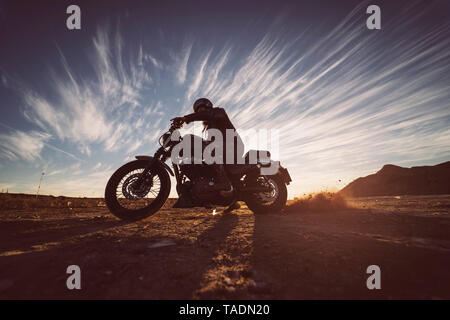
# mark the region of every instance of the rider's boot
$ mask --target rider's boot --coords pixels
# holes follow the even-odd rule
[[[230,213],[231,211],[239,209],[241,207],[236,201],[234,202],[223,211],[223,213]]]
[[[215,190],[219,191],[222,196],[227,196],[232,194],[233,193],[233,189],[230,181],[227,176],[223,165],[219,165],[215,164],[214,167],[216,172],[214,180],[214,183],[210,185],[211,190]]]

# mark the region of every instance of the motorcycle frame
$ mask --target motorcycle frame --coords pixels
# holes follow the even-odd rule
[[[136,182],[138,185],[142,182],[144,178],[155,164],[156,163],[163,166],[169,173],[171,175],[175,177],[177,185],[176,191],[179,195],[179,190],[178,186],[181,186],[183,182],[182,179],[183,176],[178,165],[172,162],[173,170],[165,163],[170,157],[173,146],[176,144],[173,140],[167,147],[162,146],[155,152],[153,157],[149,156],[136,156],[136,159],[141,160],[148,160],[149,162],[145,169],[141,173],[138,178]],[[264,192],[268,190],[263,187],[254,187],[250,189],[242,186],[241,178],[248,173],[245,173],[240,175],[239,179],[230,179],[233,186],[238,192],[241,188],[248,192]],[[281,175],[284,181],[287,185],[291,182],[291,178],[287,170],[280,165],[278,171],[275,175]],[[179,124],[173,123],[168,132],[168,133],[172,134],[174,130],[179,128]],[[242,196],[235,196],[237,200],[243,200],[244,195],[241,191],[234,194],[239,194]],[[259,169],[261,164],[254,165]]]

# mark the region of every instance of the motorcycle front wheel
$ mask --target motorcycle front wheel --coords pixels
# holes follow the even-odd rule
[[[123,220],[138,220],[143,219],[157,212],[163,206],[169,195],[171,187],[171,183],[169,175],[164,167],[156,163],[150,170],[148,175],[144,179],[142,183],[138,184],[137,179],[149,163],[145,160],[136,160],[126,164],[121,167],[112,175],[107,184],[105,191],[105,201],[108,208],[112,214]]]
[[[247,181],[247,184],[251,186],[262,186],[269,187],[270,191],[266,192],[253,193],[249,193],[246,197],[245,201],[249,209],[255,213],[259,214],[268,213],[276,213],[281,211],[285,207],[287,199],[287,188],[285,183],[282,178],[278,174],[273,176],[264,176],[252,177],[250,181]]]

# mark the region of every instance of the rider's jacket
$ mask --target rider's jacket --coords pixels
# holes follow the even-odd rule
[[[224,163],[225,161],[227,152],[231,151],[232,146],[227,146],[226,135],[226,130],[231,128],[236,135],[234,142],[234,146],[235,162],[237,159],[237,157],[242,156],[243,152],[243,143],[241,138],[237,133],[235,128],[231,122],[226,112],[223,108],[215,107],[210,109],[189,114],[189,115],[184,116],[186,124],[195,121],[204,121],[206,124],[206,130],[211,129],[217,129],[222,132],[224,151]],[[241,148],[237,148],[240,144]]]
[[[224,137],[226,133],[226,129],[231,129],[235,130],[235,128],[231,122],[226,112],[223,108],[212,108],[207,110],[197,112],[189,114],[184,117],[186,122],[189,123],[195,121],[205,121],[207,124],[207,129],[215,128],[221,131]]]

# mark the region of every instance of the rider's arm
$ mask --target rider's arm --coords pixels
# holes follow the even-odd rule
[[[217,120],[221,115],[221,113],[223,109],[219,108],[213,108],[213,109],[201,111],[189,114],[183,117],[186,123],[189,123],[195,121],[210,121]]]

